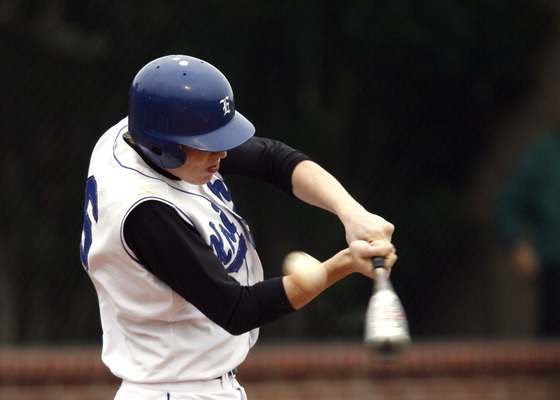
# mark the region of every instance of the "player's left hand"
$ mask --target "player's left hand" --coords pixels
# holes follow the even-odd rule
[[[376,240],[391,242],[394,229],[394,225],[378,215],[369,212],[362,208],[356,208],[348,211],[341,219],[345,229],[346,239],[348,244],[356,240],[363,240],[368,242],[372,242]]]

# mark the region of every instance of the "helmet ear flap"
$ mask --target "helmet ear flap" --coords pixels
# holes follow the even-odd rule
[[[186,155],[181,145],[153,138],[151,138],[149,144],[140,142],[138,143],[147,157],[155,164],[160,167],[172,169],[177,168],[184,164],[186,160]]]

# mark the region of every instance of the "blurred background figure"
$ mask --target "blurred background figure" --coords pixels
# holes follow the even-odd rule
[[[508,262],[521,277],[535,282],[538,295],[538,319],[537,333],[543,337],[560,337],[560,127],[537,138],[522,156],[506,181],[498,198],[496,206],[496,222],[500,241],[507,253]]]

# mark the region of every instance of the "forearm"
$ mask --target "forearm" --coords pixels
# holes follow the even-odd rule
[[[295,168],[292,177],[293,192],[296,197],[307,203],[321,208],[341,217],[347,214],[346,210],[352,207],[364,209],[346,190],[337,179],[315,162],[307,160],[299,163]]]
[[[336,215],[344,226],[346,231],[346,238],[348,243],[355,240],[382,240],[391,241],[391,237],[395,227],[383,218],[369,212],[349,194],[337,179],[319,165],[311,160],[301,161],[295,168],[292,177],[293,194],[301,200],[309,204],[326,210]]]

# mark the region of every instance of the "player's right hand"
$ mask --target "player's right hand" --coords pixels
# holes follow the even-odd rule
[[[385,265],[388,271],[391,271],[398,258],[394,245],[389,242],[378,240],[372,242],[368,242],[363,240],[357,240],[350,243],[349,249],[353,258],[355,271],[374,279],[374,274],[371,262],[371,259],[376,256],[384,257],[385,261]]]

